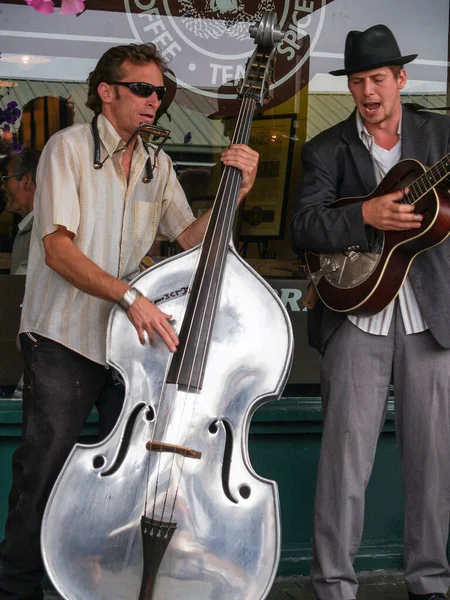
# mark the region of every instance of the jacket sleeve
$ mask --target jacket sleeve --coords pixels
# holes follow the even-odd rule
[[[302,150],[302,176],[296,189],[294,215],[291,225],[294,251],[299,253],[303,250],[314,250],[323,252],[342,251],[353,245],[364,251],[368,250],[367,229],[363,222],[361,206],[363,202],[359,201],[340,207],[332,207],[331,203],[340,198],[340,185],[344,159],[338,155],[343,151],[336,148],[330,148],[330,142],[325,141],[322,145],[318,142],[305,144]],[[323,151],[324,146],[328,147]]]

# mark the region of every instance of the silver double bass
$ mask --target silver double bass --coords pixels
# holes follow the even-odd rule
[[[44,516],[42,535],[43,558],[48,574],[65,600],[263,600],[269,592],[277,570],[280,552],[279,500],[276,483],[256,475],[248,457],[248,433],[252,415],[262,403],[279,398],[287,379],[292,359],[293,339],[289,317],[273,290],[237,253],[230,239],[241,177],[239,169],[225,167],[203,244],[153,267],[136,278],[132,285],[172,316],[181,343],[173,356],[159,338],[152,346],[140,344],[135,330],[122,309],[113,309],[108,328],[108,363],[120,372],[125,382],[126,396],[121,415],[110,437],[95,446],[75,445],[50,496]],[[282,36],[276,25],[276,14],[267,12],[260,23],[250,28],[258,48],[250,59],[240,93],[241,105],[232,143],[248,143],[255,106],[263,102],[269,86],[275,46]]]

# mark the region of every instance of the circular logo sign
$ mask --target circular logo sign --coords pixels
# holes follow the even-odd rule
[[[298,91],[308,80],[307,60],[319,37],[323,24],[327,0],[261,0],[257,1],[223,0],[124,0],[128,21],[137,43],[154,43],[175,74],[177,85],[205,97],[218,99],[221,109],[236,98],[236,85],[245,75],[246,62],[255,49],[255,44],[249,33],[250,24],[259,22],[266,10],[274,10],[278,16],[278,26],[285,32],[277,47],[276,64],[272,86],[274,98],[270,105],[281,103]]]

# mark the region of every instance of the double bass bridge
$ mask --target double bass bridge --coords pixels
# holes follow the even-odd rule
[[[184,457],[196,459],[201,459],[202,453],[187,447],[170,444],[161,442],[149,441],[146,445],[146,449],[149,451],[162,452],[178,454]]]

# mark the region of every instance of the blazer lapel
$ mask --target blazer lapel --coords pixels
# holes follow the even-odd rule
[[[433,166],[427,164],[427,159],[431,141],[424,128],[425,119],[417,112],[403,106],[402,111],[402,129],[401,158],[412,158],[419,161],[426,166]],[[376,181],[372,158],[358,135],[356,123],[356,108],[346,121],[342,137],[348,145],[349,152],[355,169],[367,193],[372,192],[376,186]]]
[[[355,171],[358,175],[367,193],[372,192],[376,186],[376,180],[372,158],[358,135],[356,123],[356,108],[346,122],[342,137],[348,145],[350,155]]]
[[[402,140],[401,159],[407,159],[411,158],[417,160],[426,166],[432,166],[427,164],[427,158],[429,154],[430,137],[426,135],[425,129],[423,126],[426,120],[417,112],[404,106],[402,107]]]

